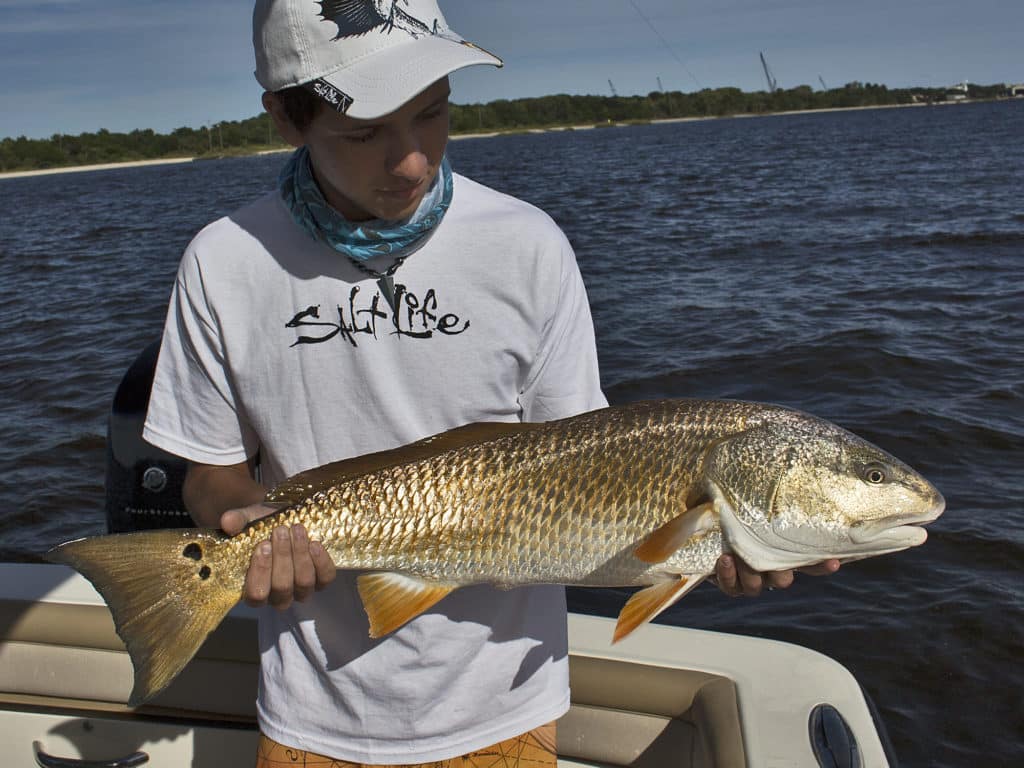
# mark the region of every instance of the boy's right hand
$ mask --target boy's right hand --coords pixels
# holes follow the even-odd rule
[[[254,606],[270,605],[281,610],[290,606],[293,601],[303,601],[333,581],[336,575],[336,567],[322,545],[316,541],[310,542],[304,526],[296,524],[291,526],[276,526],[270,539],[259,543],[254,551],[245,579],[243,598],[247,604]],[[267,504],[259,503],[224,512],[220,519],[220,528],[229,535],[236,535],[249,523],[275,513],[279,508]]]

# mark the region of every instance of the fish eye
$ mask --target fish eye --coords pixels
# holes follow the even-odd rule
[[[862,477],[865,482],[872,485],[880,485],[888,480],[888,473],[882,464],[868,464],[862,471]]]

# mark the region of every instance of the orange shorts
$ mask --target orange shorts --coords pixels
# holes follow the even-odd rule
[[[413,764],[409,766],[377,766],[376,768],[553,768],[557,765],[556,746],[556,724],[552,722],[524,734],[458,757],[429,763]],[[256,768],[370,768],[369,764],[354,763],[299,749],[288,747],[270,739],[261,733],[257,751]]]

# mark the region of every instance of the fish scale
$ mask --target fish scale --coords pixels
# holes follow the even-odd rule
[[[620,430],[609,440],[609,426],[597,421],[563,434],[541,429],[503,451],[499,443],[462,449],[456,454],[433,459],[424,467],[415,464],[394,467],[333,489],[331,493],[266,524],[303,522],[312,537],[324,541],[334,562],[344,568],[401,570],[425,577],[508,583],[547,582],[589,584],[587,576],[617,552],[634,544],[661,523],[679,513],[692,484],[693,468],[671,476],[661,456],[686,438],[689,424],[670,421],[671,412],[645,413],[639,423],[634,419],[625,435]],[[632,584],[651,570],[635,562],[630,576],[621,576],[620,586]],[[582,554],[568,568],[563,555],[566,541],[575,542]],[[252,530],[255,540],[267,537],[265,525]],[[413,527],[387,526],[381,519],[391,518]],[[387,502],[375,510],[366,500],[383,498]],[[438,563],[437,553],[453,554],[446,563]],[[486,509],[487,527],[480,526],[480,509]],[[343,519],[346,524],[336,528],[323,523]],[[609,464],[610,443],[618,460]],[[563,468],[571,461],[574,472],[566,473]],[[623,517],[623,508],[639,514]],[[376,542],[377,549],[368,548],[366,542]]]

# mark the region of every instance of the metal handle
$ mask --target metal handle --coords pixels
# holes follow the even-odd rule
[[[37,764],[43,768],[130,768],[144,764],[149,761],[149,755],[144,752],[138,751],[129,755],[109,760],[84,760],[52,756],[42,751],[42,744],[38,741],[34,741],[33,747]]]

